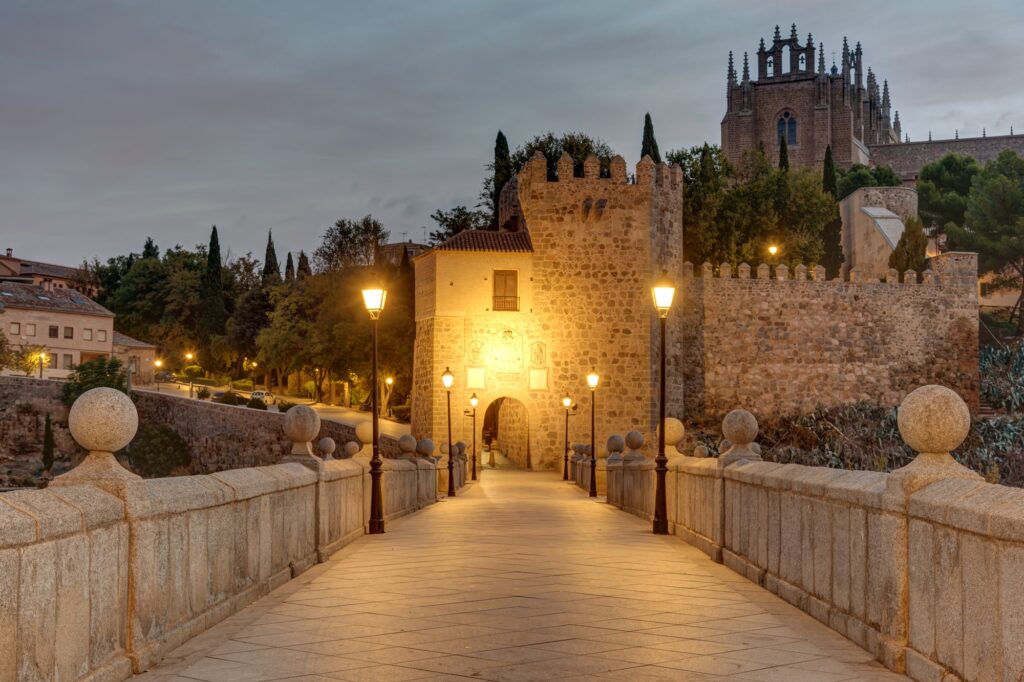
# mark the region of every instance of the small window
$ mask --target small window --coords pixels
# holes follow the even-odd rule
[[[73,356],[70,354],[64,354],[63,358],[62,369],[73,369]]]
[[[24,326],[26,330],[24,335],[34,337],[36,334],[36,325],[33,323],[28,323]]]
[[[784,138],[787,142],[787,146],[795,146],[797,143],[797,131],[795,118],[789,111],[785,111],[778,120],[777,125],[777,144],[781,145]]]
[[[47,355],[48,363],[48,367],[51,369],[56,369],[58,361],[58,355],[55,353],[50,353]]]
[[[518,272],[513,270],[496,270],[493,274],[493,302],[492,309],[496,311],[519,311],[518,287]]]
[[[89,341],[93,341],[93,330],[89,328],[83,328],[83,340]]]
[[[799,70],[804,71],[802,70],[806,70],[806,57],[803,53],[799,57]]]
[[[66,339],[73,339],[74,335],[73,334],[73,327],[69,326],[65,326],[63,332],[63,337]]]
[[[21,335],[21,327],[20,323],[16,322],[11,322],[10,326],[10,330],[12,335]]]
[[[107,339],[107,334],[106,330],[97,330],[97,340],[101,342],[105,342]]]
[[[49,338],[55,338],[53,339],[59,338],[59,327],[55,325],[50,325],[49,327],[48,334]]]
[[[768,57],[766,62],[769,73],[771,73],[772,69],[773,69],[774,63],[773,57]]]

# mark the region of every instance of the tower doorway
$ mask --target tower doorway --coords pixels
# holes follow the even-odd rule
[[[518,399],[507,397],[500,397],[492,402],[485,411],[482,427],[482,440],[487,450],[482,459],[489,466],[503,466],[531,470],[534,464],[530,447],[529,416],[526,406]]]

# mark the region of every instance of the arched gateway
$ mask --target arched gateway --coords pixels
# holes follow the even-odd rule
[[[514,398],[502,397],[495,400],[487,406],[479,436],[491,449],[495,450],[516,467],[528,469],[535,468],[530,445],[530,427],[529,412],[525,404]]]

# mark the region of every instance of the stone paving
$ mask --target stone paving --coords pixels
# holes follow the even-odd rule
[[[273,680],[322,681],[487,680],[497,682],[540,680],[740,680],[761,681],[906,680],[884,669],[863,650],[820,623],[675,538],[652,536],[648,523],[592,499],[552,474],[494,470],[464,493],[389,525],[387,535],[366,537],[173,652],[158,669],[136,678],[144,682]]]

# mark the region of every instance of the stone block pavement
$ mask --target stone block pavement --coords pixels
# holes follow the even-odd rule
[[[277,680],[320,681],[487,680],[497,682],[537,680],[740,680],[761,681],[906,680],[875,663],[869,654],[827,627],[672,536],[652,536],[649,523],[591,499],[553,474],[492,470],[464,493],[391,524],[384,536],[368,536],[174,651],[159,668],[137,677],[140,682]]]

